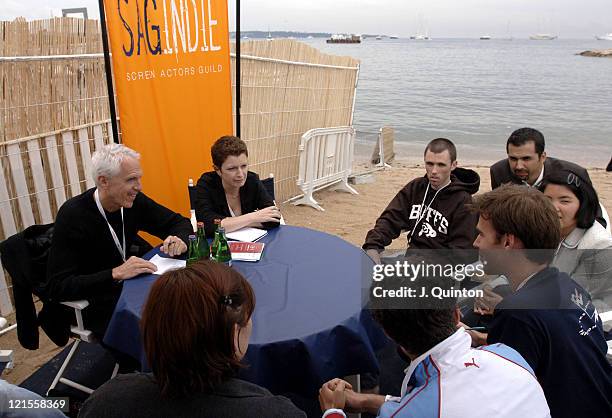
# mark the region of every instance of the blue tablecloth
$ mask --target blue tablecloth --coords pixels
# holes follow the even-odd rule
[[[363,307],[365,303],[362,287],[368,285],[373,263],[363,251],[335,236],[299,227],[281,226],[260,240],[266,244],[262,259],[258,262],[234,262],[233,267],[244,275],[253,287],[256,297],[256,306],[253,317],[253,330],[245,360],[247,366],[241,373],[242,378],[264,386],[276,393],[291,392],[312,395],[328,379],[359,373],[379,371],[374,352],[387,342],[382,331]],[[141,312],[151,285],[158,276],[149,275],[124,282],[122,293],[104,338],[106,344],[137,359],[146,364],[139,327]]]

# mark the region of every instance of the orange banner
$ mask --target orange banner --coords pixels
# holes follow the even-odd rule
[[[141,153],[144,192],[160,203],[182,214],[189,214],[187,186],[188,178],[198,179],[200,174],[211,169],[210,147],[218,137],[233,133],[227,0],[104,0],[120,122],[121,142]]]

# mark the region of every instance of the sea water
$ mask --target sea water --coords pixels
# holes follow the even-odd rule
[[[547,155],[574,161],[590,167],[605,167],[612,154],[612,58],[592,58],[575,55],[583,50],[612,48],[612,42],[592,40],[572,40],[534,41],[526,39],[436,39],[425,41],[367,38],[360,44],[326,44],[324,39],[309,39],[307,43],[329,54],[353,56],[361,61],[353,126],[358,130],[357,148],[369,152],[376,135],[369,134],[387,124],[395,129],[396,149],[400,157],[419,158],[426,143],[435,137],[446,137],[458,144],[459,158],[462,162],[491,161],[505,157],[505,140],[514,129],[527,126],[539,129],[545,135]]]

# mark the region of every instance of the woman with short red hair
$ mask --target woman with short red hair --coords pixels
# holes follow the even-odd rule
[[[252,327],[251,317],[255,306],[253,289],[240,273],[222,264],[204,261],[163,274],[153,285],[144,308],[141,325],[145,352],[153,373],[139,373],[117,376],[96,390],[84,404],[79,416],[88,417],[263,417],[305,417],[305,414],[284,397],[273,395],[266,389],[234,377],[242,366],[241,361],[247,349]]]

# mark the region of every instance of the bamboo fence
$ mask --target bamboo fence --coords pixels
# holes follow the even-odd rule
[[[270,173],[275,174],[275,188],[279,200],[285,200],[302,192],[296,185],[298,173],[298,146],[302,135],[309,129],[351,125],[355,92],[358,73],[358,61],[353,58],[327,55],[306,44],[291,40],[241,42],[241,137],[248,144],[250,169],[265,177]],[[232,59],[232,80],[234,76],[235,65]]]
[[[32,224],[52,222],[59,207],[64,201],[91,186],[88,168],[91,153],[102,144],[111,141],[107,92],[99,22],[72,18],[54,18],[49,20],[0,22],[0,220],[0,241]],[[241,137],[248,143],[250,169],[265,177],[274,173],[277,200],[284,200],[301,193],[296,184],[298,173],[298,144],[303,133],[313,128],[351,125],[358,72],[358,61],[352,58],[326,55],[307,45],[293,40],[241,42]],[[13,310],[3,271],[0,268],[0,312],[5,314]],[[233,84],[235,70],[235,58],[232,53],[231,66]],[[231,91],[235,99],[235,84]]]

